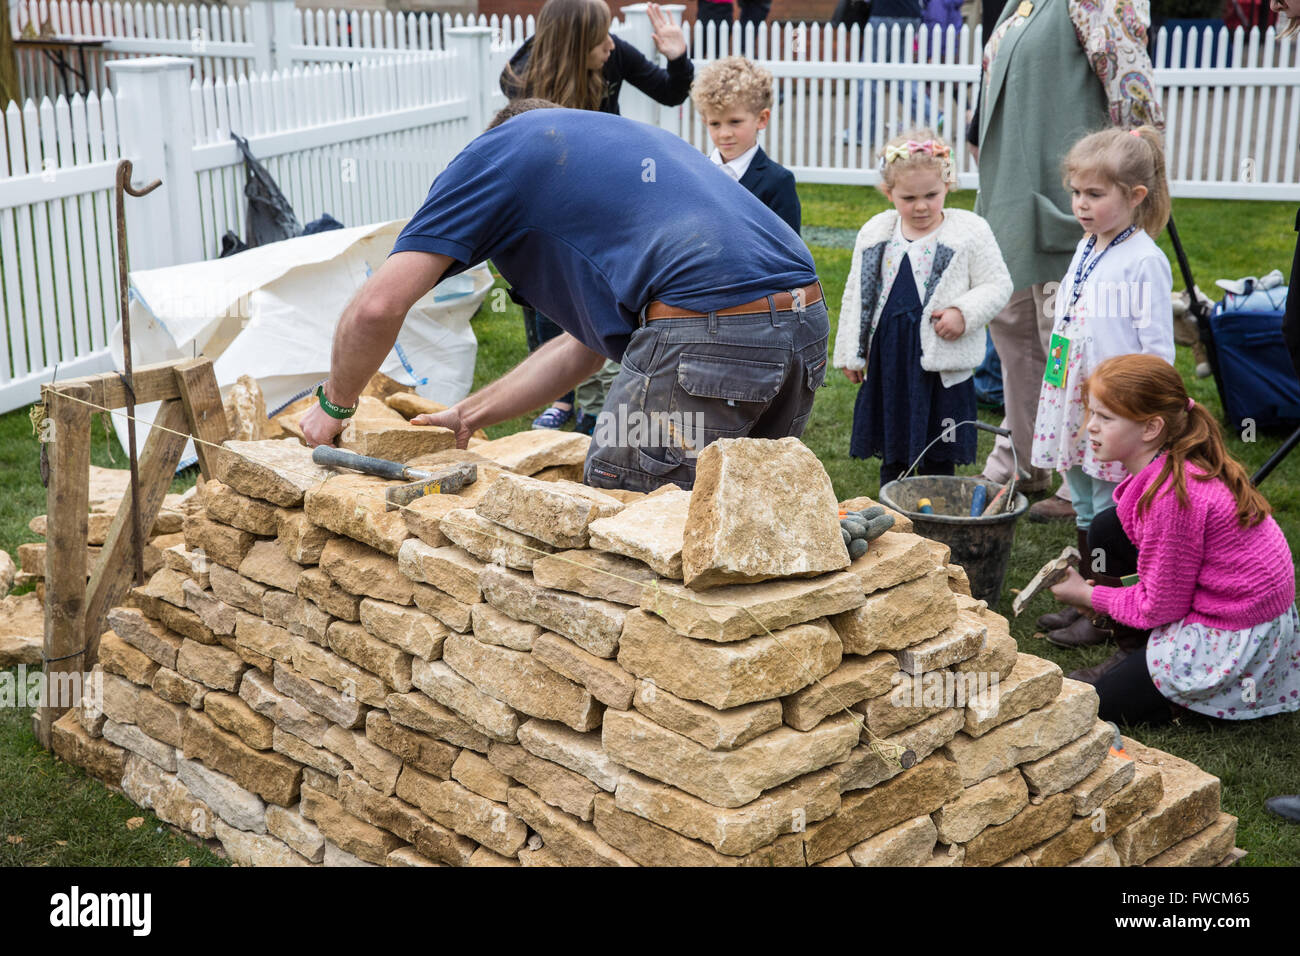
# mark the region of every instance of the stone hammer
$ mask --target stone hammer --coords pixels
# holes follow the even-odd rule
[[[427,494],[454,494],[477,480],[477,465],[473,462],[462,462],[447,468],[432,472],[409,468],[398,462],[359,454],[328,445],[320,445],[313,448],[312,459],[316,465],[331,467],[341,467],[392,480],[405,480],[408,484],[387,488],[385,492],[386,511],[396,510]]]

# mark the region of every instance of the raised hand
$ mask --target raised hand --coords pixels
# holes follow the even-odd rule
[[[675,60],[686,53],[686,41],[681,28],[667,14],[663,13],[657,3],[647,3],[647,12],[654,30],[653,39],[659,52],[670,60]]]

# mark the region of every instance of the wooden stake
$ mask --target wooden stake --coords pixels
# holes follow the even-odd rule
[[[51,745],[53,723],[67,710],[72,701],[53,699],[58,692],[66,693],[70,685],[57,675],[79,673],[88,670],[81,652],[85,645],[87,546],[88,526],[91,407],[73,399],[89,400],[90,389],[83,385],[64,385],[57,390],[46,388],[43,396],[54,430],[41,436],[49,445],[50,478],[47,493],[47,524],[45,581],[46,605],[43,652],[46,696],[37,712],[35,726],[38,739],[47,750]]]

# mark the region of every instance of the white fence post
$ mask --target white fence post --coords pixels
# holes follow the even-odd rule
[[[660,55],[653,39],[653,27],[650,21],[646,4],[640,3],[623,7],[620,11],[626,26],[618,33],[621,38],[635,47],[653,63],[659,63]],[[659,126],[663,126],[661,112],[675,107],[663,107],[631,85],[624,82],[620,92],[620,113],[626,117]],[[666,4],[659,8],[679,25],[683,23],[684,4]]]
[[[483,131],[489,120],[489,99],[493,90],[497,88],[497,77],[492,75],[491,48],[493,30],[489,27],[470,26],[466,27],[452,27],[446,30],[446,49],[457,57],[453,71],[461,80],[468,103],[468,120],[472,138]]]
[[[121,156],[133,161],[133,184],[139,186],[159,177],[163,185],[144,198],[128,200],[128,245],[132,269],[148,269],[203,259],[198,189],[193,162],[194,133],[190,97],[192,58],[153,57],[140,59],[109,61],[108,65],[116,99]]]
[[[294,0],[248,0],[252,13],[252,40],[254,44],[254,67],[259,74],[292,67],[293,46],[302,42],[301,38],[294,35],[293,25]]]

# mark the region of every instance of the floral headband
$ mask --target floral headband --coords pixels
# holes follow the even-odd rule
[[[920,142],[909,140],[904,143],[894,146],[886,146],[881,161],[882,166],[918,153],[924,153],[935,158],[946,159],[951,156],[951,148],[944,142],[933,140],[927,140]]]

